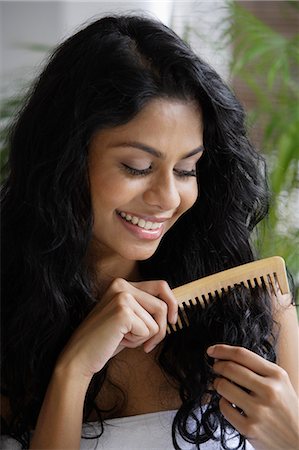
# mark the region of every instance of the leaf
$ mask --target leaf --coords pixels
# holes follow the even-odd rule
[[[231,73],[244,81],[256,99],[256,108],[250,113],[255,120],[263,124],[263,133],[261,147],[265,150],[265,154],[268,161],[270,181],[273,194],[271,207],[266,226],[262,224],[257,228],[263,238],[260,242],[261,256],[278,254],[284,257],[299,283],[298,252],[296,265],[295,247],[299,244],[299,231],[298,227],[285,222],[281,214],[281,205],[282,194],[288,192],[283,197],[284,207],[297,208],[289,203],[296,193],[298,188],[299,128],[299,92],[298,85],[299,63],[299,33],[292,37],[286,37],[272,29],[252,14],[239,2],[230,1],[228,5],[227,16],[225,20],[225,31],[223,35],[224,45],[231,45],[234,50],[231,65]],[[293,9],[292,14],[297,13]],[[287,2],[286,7],[290,7]]]

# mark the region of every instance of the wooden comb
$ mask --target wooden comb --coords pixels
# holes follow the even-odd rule
[[[248,263],[226,270],[211,275],[186,284],[178,287],[172,290],[178,302],[179,308],[187,325],[190,324],[184,310],[187,308],[191,308],[199,304],[204,307],[216,296],[220,296],[232,288],[241,285],[249,289],[259,286],[259,287],[266,286],[269,290],[275,294],[279,288],[282,294],[289,293],[289,288],[284,259],[278,256],[275,256]],[[167,329],[168,334],[182,328],[186,325],[182,321],[179,314],[177,323],[174,325],[168,324]]]

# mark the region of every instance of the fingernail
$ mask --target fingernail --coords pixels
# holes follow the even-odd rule
[[[146,353],[150,353],[156,346],[158,344],[155,344],[151,346],[146,350],[145,351]]]
[[[215,352],[215,346],[210,346],[207,350],[208,355],[210,355],[210,356],[214,354]]]
[[[173,318],[173,324],[176,324],[178,319],[178,313],[176,312]]]

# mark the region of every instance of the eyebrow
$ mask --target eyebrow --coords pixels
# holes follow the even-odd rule
[[[139,149],[154,156],[158,158],[165,159],[165,155],[160,151],[152,147],[136,141],[128,141],[130,142],[126,142],[118,144],[117,147],[131,147]],[[182,157],[182,159],[186,159],[198,153],[200,153],[204,151],[204,147],[203,146],[199,146],[189,152]]]

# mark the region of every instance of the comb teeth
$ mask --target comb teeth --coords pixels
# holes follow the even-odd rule
[[[173,325],[168,324],[167,331],[169,333],[179,330],[189,325],[190,308],[206,308],[210,302],[217,298],[221,299],[222,295],[231,291],[231,289],[241,286],[251,290],[262,287],[268,289],[271,294],[277,295],[277,291],[280,290],[282,294],[289,293],[289,287],[283,258],[277,256],[252,262],[205,277],[174,289],[173,292],[178,301],[179,308],[177,324]]]

